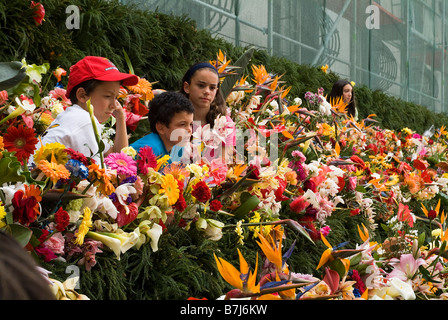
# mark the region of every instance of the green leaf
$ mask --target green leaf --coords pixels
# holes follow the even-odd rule
[[[0,185],[3,185],[3,183],[7,183],[24,182],[25,178],[22,173],[22,166],[13,153],[5,151],[4,150],[2,159],[0,161]]]
[[[32,234],[32,231],[28,228],[22,225],[16,224],[7,224],[4,229],[17,240],[22,247],[26,246],[29,242],[31,238]]]
[[[258,197],[256,196],[251,196],[246,200],[245,200],[241,206],[237,209],[235,210],[234,214],[236,218],[240,220],[241,219],[245,217],[248,213],[255,209],[259,205],[260,201]]]
[[[245,69],[249,63],[255,51],[255,47],[252,47],[246,51],[233,65],[237,67],[239,67],[236,71],[236,75],[230,75],[225,78],[220,88],[224,99],[226,99],[232,91],[235,84],[241,77]]]
[[[26,69],[24,68],[22,63],[17,61],[11,62],[4,62],[0,63],[0,90],[5,90],[14,87],[24,80],[26,76]]]

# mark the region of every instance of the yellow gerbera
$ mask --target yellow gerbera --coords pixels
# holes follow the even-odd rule
[[[42,160],[45,160],[49,162],[55,162],[58,164],[65,165],[68,161],[68,154],[64,151],[66,150],[66,146],[60,143],[56,142],[52,143],[51,143],[44,145],[36,152],[35,157],[35,162],[38,163]],[[54,156],[54,159],[52,159],[52,156]]]
[[[6,212],[4,208],[4,206],[0,201],[0,228],[4,227],[7,224],[3,221],[2,221],[6,216]]]
[[[170,206],[175,204],[177,201],[179,197],[180,190],[179,189],[178,183],[177,181],[172,174],[168,174],[164,176],[163,177],[161,187],[160,191],[159,189],[159,194],[165,194],[168,198],[168,202]]]

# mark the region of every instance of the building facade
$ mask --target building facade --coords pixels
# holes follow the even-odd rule
[[[446,56],[447,35],[448,1],[442,0],[245,0],[122,0],[122,2],[138,3],[142,8],[177,15],[185,14],[196,21],[198,28],[204,28],[238,46],[254,45],[276,56],[280,56],[301,64],[318,66],[327,65],[334,72],[347,79],[366,86],[373,90],[381,90],[392,96],[423,105],[435,112],[448,113],[448,91],[446,87],[448,67]]]

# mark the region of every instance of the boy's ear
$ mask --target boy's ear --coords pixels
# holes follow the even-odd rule
[[[87,102],[89,98],[84,88],[81,87],[77,89],[76,94],[76,95],[78,102],[83,103],[87,103]]]
[[[156,125],[156,129],[159,134],[163,134],[166,129],[166,126],[163,124],[159,122],[157,122]]]

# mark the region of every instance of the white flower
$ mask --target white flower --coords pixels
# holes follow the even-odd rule
[[[398,278],[394,277],[389,282],[390,286],[387,291],[387,294],[394,298],[401,296],[403,299],[408,300],[415,300],[416,298],[414,291],[411,285],[403,281]]]

